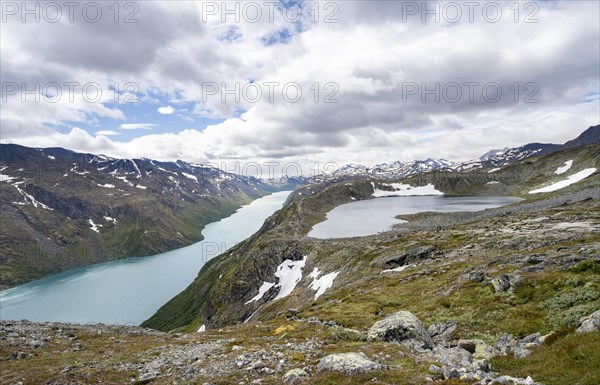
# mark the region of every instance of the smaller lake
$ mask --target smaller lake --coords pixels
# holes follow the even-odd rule
[[[521,198],[513,197],[492,197],[470,196],[453,197],[435,196],[402,196],[400,197],[388,197],[363,200],[341,205],[335,208],[327,214],[326,220],[314,226],[307,235],[311,237],[321,239],[339,238],[371,235],[390,230],[393,225],[406,222],[395,218],[395,216],[427,212],[444,212],[477,211],[504,206],[521,201]]]

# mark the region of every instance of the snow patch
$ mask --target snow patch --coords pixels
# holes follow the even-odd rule
[[[499,168],[494,168],[490,170],[489,169],[488,173],[493,173],[501,169]]]
[[[201,325],[199,329],[198,328],[197,332],[200,333],[206,332],[206,325],[204,324],[202,325]]]
[[[130,186],[133,187],[134,185],[130,181],[129,182],[125,176],[115,176],[115,178],[119,179],[126,183]]]
[[[98,226],[102,226],[100,225],[96,225],[91,218],[90,220],[89,218],[88,223],[90,224],[91,230],[92,230],[98,233],[100,232],[98,228]]]
[[[18,182],[20,183],[15,183],[13,186],[17,189],[20,194],[22,194],[25,199],[25,203],[31,203],[36,209],[39,206],[47,210],[53,211],[53,209],[46,205],[38,201],[31,195],[27,193],[23,190],[17,186],[25,182]]]
[[[73,167],[69,170],[72,172],[79,175],[83,175],[90,174],[90,172],[89,171],[85,171],[81,172],[77,170],[76,171],[76,167],[77,166]]]
[[[404,265],[406,266],[402,266],[392,269],[387,269],[380,272],[380,274],[387,273],[392,273],[401,272],[413,266],[414,265]]]
[[[1,174],[0,174],[0,182],[9,182],[18,178],[10,176],[9,175]]]
[[[334,279],[339,275],[340,271],[330,273],[322,276],[321,278],[317,278],[321,273],[318,268],[315,267],[311,274],[309,275],[313,280],[309,287],[310,288],[316,291],[314,299],[317,300],[327,289],[331,288]]]
[[[148,188],[147,187],[142,185],[136,185],[135,187],[139,189],[140,189],[144,190]]]
[[[302,277],[302,270],[305,265],[307,257],[305,255],[302,260],[294,261],[288,259],[281,263],[277,268],[275,275],[278,279],[277,285],[280,289],[278,295],[273,299],[276,300],[288,296],[294,289]]]
[[[175,175],[177,175],[177,173],[170,171],[160,167],[156,166],[157,169],[163,172],[168,173]]]
[[[131,163],[135,166],[134,167],[139,175],[137,178],[142,178],[142,174],[141,171],[136,163],[133,159],[130,159]]]
[[[557,174],[562,174],[569,170],[572,166],[573,164],[573,160],[568,160],[570,161],[566,161],[564,165],[560,167],[558,167],[554,173]]]
[[[103,185],[97,184],[99,187],[114,189],[115,187],[115,185],[111,184],[107,184],[109,183]]]
[[[596,172],[597,168],[588,168],[567,177],[567,179],[563,180],[542,188],[530,191],[529,194],[534,194],[539,193],[556,191],[576,183],[590,176]]]
[[[495,181],[490,181],[486,183],[489,185],[498,184],[501,182]]]
[[[196,181],[198,183],[199,183],[197,177],[191,174],[185,173],[182,172],[182,175],[189,179]]]
[[[254,297],[245,303],[246,304],[260,300],[268,290],[270,290],[274,285],[275,287],[275,283],[267,282],[265,280],[259,289],[259,293]]]
[[[381,190],[376,188],[374,183],[372,181],[372,185],[374,190],[373,197],[379,197],[402,196],[415,196],[438,195],[444,195],[444,193],[436,189],[434,185],[430,184],[423,186],[414,187],[407,184],[395,183],[385,186],[390,187],[395,191],[391,191]]]
[[[47,155],[48,158],[52,160],[55,160],[55,157],[51,155]]]
[[[104,216],[103,218],[108,222],[112,222],[116,227],[117,221],[116,219],[109,216]]]

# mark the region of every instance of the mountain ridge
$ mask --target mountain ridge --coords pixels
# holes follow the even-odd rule
[[[473,169],[479,169],[487,167],[500,167],[536,155],[543,155],[569,148],[573,148],[585,145],[600,143],[600,124],[588,128],[576,138],[568,141],[563,144],[531,143],[517,147],[491,150],[482,155],[479,159],[461,162],[456,162],[443,159],[428,158],[424,160],[415,160],[408,162],[395,161],[391,163],[378,164],[371,168],[358,164],[348,164],[341,167],[330,175],[323,176],[324,179],[346,177],[376,177],[382,179],[388,179],[401,178],[422,173],[438,170],[445,170],[457,172]]]
[[[0,144],[0,223],[3,229],[0,238],[0,288],[6,288],[51,274],[96,263],[133,256],[146,256],[179,248],[201,240],[201,231],[206,224],[230,215],[241,206],[269,193],[292,186],[293,182],[283,181],[273,184],[259,179],[226,172],[215,167],[184,162],[163,162],[146,159],[119,159],[96,154],[79,153],[61,148],[31,148],[13,144]]]

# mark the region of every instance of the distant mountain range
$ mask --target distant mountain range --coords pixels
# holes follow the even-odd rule
[[[443,159],[437,159],[431,158],[406,162],[397,161],[392,163],[382,163],[371,168],[358,164],[346,164],[331,174],[318,177],[324,179],[357,178],[365,177],[383,179],[398,179],[437,170],[443,170],[459,172],[488,167],[501,167],[532,156],[539,156],[566,149],[600,143],[600,124],[589,128],[576,138],[563,144],[554,144],[532,143],[514,148],[507,148],[491,150],[476,160],[464,162],[455,162]]]

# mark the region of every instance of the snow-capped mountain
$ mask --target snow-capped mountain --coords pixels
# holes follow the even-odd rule
[[[0,203],[3,235],[0,240],[0,260],[4,262],[4,273],[0,274],[0,289],[71,268],[124,257],[149,255],[185,246],[202,239],[201,231],[204,225],[229,215],[242,205],[292,182],[288,181],[274,185],[263,180],[227,172],[214,167],[181,161],[163,162],[147,159],[118,159],[100,155],[79,153],[60,148],[31,148],[10,144],[0,144]],[[28,263],[39,255],[39,249],[54,257],[45,259],[43,263]],[[20,266],[29,266],[24,271]]]
[[[502,149],[495,149],[488,152],[483,155],[479,158],[479,160],[484,161],[486,161],[497,156],[503,155],[505,153],[510,150],[508,147],[506,147]]]
[[[362,177],[366,176],[381,179],[386,179],[399,178],[428,172],[436,170],[456,170],[457,164],[448,160],[428,158],[424,160],[417,160],[405,163],[398,161],[387,164],[388,163],[379,164],[371,168],[358,164],[349,164],[344,166],[333,172],[330,176],[335,178],[348,177]]]
[[[365,177],[383,179],[398,179],[413,175],[440,170],[445,170],[453,172],[460,172],[489,167],[501,167],[532,156],[545,155],[563,149],[592,144],[600,143],[600,124],[589,128],[576,138],[561,145],[557,144],[531,143],[520,147],[491,150],[484,154],[477,160],[462,162],[455,162],[442,159],[429,158],[424,160],[416,160],[406,163],[399,161],[377,165],[371,168],[358,164],[349,164],[326,176],[322,179],[339,178],[352,178]]]

